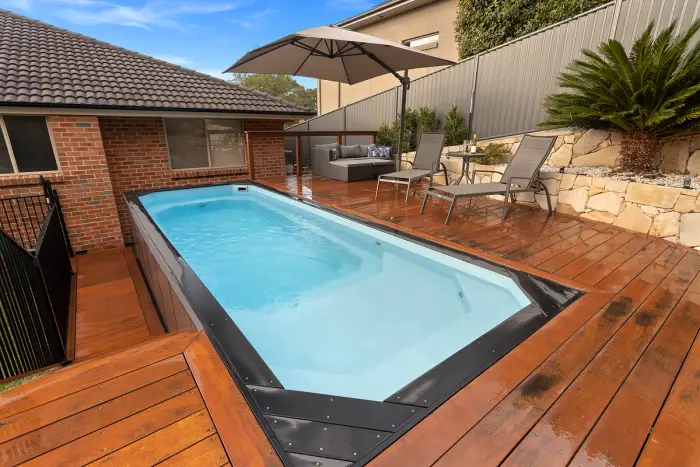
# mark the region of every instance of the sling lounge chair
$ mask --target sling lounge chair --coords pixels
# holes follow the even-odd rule
[[[465,184],[449,186],[432,186],[432,174],[431,178],[431,184],[423,201],[420,213],[423,214],[429,197],[434,196],[451,202],[445,223],[448,224],[456,202],[460,198],[469,198],[469,208],[471,208],[471,198],[479,196],[496,195],[504,195],[503,218],[507,215],[509,197],[514,198],[515,193],[532,192],[537,193],[545,191],[550,216],[552,212],[552,208],[550,196],[547,187],[538,179],[539,170],[549,155],[557,138],[525,135],[516,153],[503,173],[493,170],[473,170],[472,175],[472,181],[477,173],[501,173],[502,177],[500,181],[480,184]]]
[[[440,161],[445,135],[441,132],[425,132],[421,134],[419,143],[415,155],[414,162],[408,161],[411,165],[410,169],[402,170],[381,175],[378,178],[377,187],[374,199],[378,199],[380,183],[385,182],[397,184],[397,187],[402,184],[407,186],[406,193],[405,202],[407,202],[411,184],[426,177],[431,177],[435,173],[443,172],[447,184],[447,172],[445,166]]]

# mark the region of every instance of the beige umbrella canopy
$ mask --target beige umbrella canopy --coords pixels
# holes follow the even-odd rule
[[[312,27],[293,34],[247,53],[224,72],[232,72],[295,75],[351,84],[358,83],[388,73],[393,74],[401,83],[403,87],[397,165],[400,170],[400,164],[406,105],[406,97],[410,81],[407,75],[409,69],[439,66],[454,65],[452,61],[433,56],[391,41],[333,26]],[[406,71],[403,76],[398,75],[399,71]]]
[[[384,39],[333,26],[322,26],[307,29],[290,35],[248,53],[225,71],[230,72],[280,74],[303,76],[350,84],[358,83],[390,72],[401,80],[397,72],[415,68],[451,65],[455,63]]]

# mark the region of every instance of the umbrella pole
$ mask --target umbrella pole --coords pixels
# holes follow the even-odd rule
[[[401,170],[401,163],[403,155],[403,139],[405,127],[405,117],[407,96],[407,92],[410,86],[410,80],[408,76],[408,70],[405,70],[402,79],[401,77],[402,89],[402,98],[400,118],[400,131],[398,141],[398,146],[397,165],[396,170],[399,171]]]

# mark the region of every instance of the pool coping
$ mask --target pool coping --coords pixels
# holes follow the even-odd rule
[[[297,405],[306,405],[307,415],[310,407],[327,409],[334,420],[342,416],[356,415],[363,410],[373,414],[380,410],[378,405],[387,404],[393,407],[388,411],[395,414],[397,406],[408,407],[413,413],[393,431],[384,431],[379,441],[355,458],[339,460],[337,465],[364,465],[380,453],[486,370],[587,292],[580,288],[511,267],[429,240],[394,227],[373,221],[335,207],[313,201],[257,182],[240,181],[211,184],[204,186],[252,186],[272,192],[417,244],[430,249],[510,277],[530,299],[532,303],[431,369],[382,402],[331,396],[284,389],[261,357],[163,233],[139,200],[140,196],[156,192],[195,188],[185,187],[138,191],[124,194],[127,204],[138,208],[182,267],[183,274],[178,280],[183,293],[245,398],[256,418],[285,465],[305,465],[282,445],[283,440],[272,427],[273,423],[304,420],[312,423],[311,436],[320,437],[318,430],[338,426],[366,431],[376,429],[376,423],[360,427],[356,424],[327,424],[317,416],[305,417],[303,413],[294,412],[298,407],[286,407],[282,415],[263,408],[261,400],[296,401]],[[555,287],[565,288],[575,294],[559,304],[550,296],[542,293],[538,280]],[[366,434],[345,429],[349,436],[357,434],[362,442]],[[426,397],[425,387],[435,388],[437,383],[439,388]],[[340,458],[317,456],[319,460],[331,460]],[[226,343],[216,338],[227,336]],[[379,424],[386,430],[392,428]]]

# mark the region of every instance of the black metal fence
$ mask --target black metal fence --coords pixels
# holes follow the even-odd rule
[[[68,334],[72,269],[70,259],[72,254],[57,194],[48,182],[43,181],[45,195],[13,199],[13,212],[6,217],[2,226],[16,226],[10,233],[0,229],[0,379],[9,378],[66,361],[66,349]],[[39,221],[39,230],[33,228]],[[23,219],[28,222],[17,223]]]
[[[5,198],[0,200],[0,228],[10,235],[26,250],[32,250],[35,246],[39,238],[41,226],[48,213],[48,204],[44,195],[31,195],[27,196]]]

